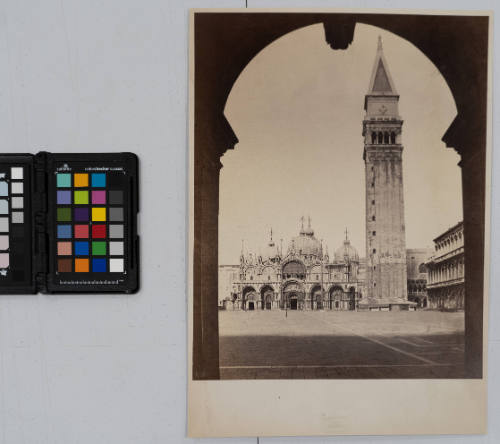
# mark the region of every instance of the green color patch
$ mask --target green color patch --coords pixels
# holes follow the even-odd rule
[[[57,221],[60,222],[67,222],[71,221],[71,208],[67,207],[58,207],[57,210]]]
[[[85,205],[89,203],[89,192],[85,190],[86,191],[75,191],[74,194],[74,203],[77,204],[81,205]]]
[[[93,241],[92,244],[92,255],[97,256],[102,255],[106,255],[106,242],[102,241]]]

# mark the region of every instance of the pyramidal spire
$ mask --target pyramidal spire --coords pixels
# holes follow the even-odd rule
[[[388,69],[388,65],[383,52],[382,40],[380,36],[378,38],[377,50],[368,91],[368,95],[396,95],[398,94]]]

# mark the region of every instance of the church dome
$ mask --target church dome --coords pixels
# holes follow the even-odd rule
[[[335,262],[359,262],[359,256],[357,250],[351,245],[346,233],[346,239],[344,240],[343,245],[336,250],[334,254],[334,258]]]
[[[290,248],[294,248],[296,254],[303,255],[308,255],[321,256],[321,243],[314,236],[306,235],[301,235],[293,238]]]
[[[317,257],[321,257],[322,253],[322,249],[321,242],[314,237],[314,231],[311,227],[310,218],[309,221],[308,228],[304,229],[303,224],[300,231],[299,236],[293,237],[287,252],[291,253],[292,251],[296,254],[304,256],[308,256],[312,255]]]

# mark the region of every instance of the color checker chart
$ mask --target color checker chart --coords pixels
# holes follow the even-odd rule
[[[57,273],[101,273],[105,272],[118,273],[125,273],[124,263],[125,259],[124,230],[125,219],[124,206],[124,171],[97,172],[56,172],[57,196],[56,218],[57,222]]]
[[[133,278],[137,265],[136,237],[134,224],[137,200],[134,185],[136,179],[133,158],[125,158],[123,162],[109,154],[110,160],[85,160],[68,158],[64,160],[55,160],[52,164],[53,171],[49,183],[49,191],[52,195],[51,215],[52,235],[49,250],[51,258],[51,283],[60,287],[78,285],[82,292],[87,288],[109,288],[126,285]]]
[[[138,199],[138,158],[132,153],[57,153],[40,152],[36,154],[0,154],[0,294],[30,294],[40,291],[44,293],[89,293],[118,292],[132,293],[137,291],[139,283],[139,237],[137,231]]]

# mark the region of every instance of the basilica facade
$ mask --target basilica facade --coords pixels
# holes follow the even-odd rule
[[[347,234],[343,242],[330,258],[327,247],[323,252],[323,245],[315,236],[309,220],[308,228],[304,228],[303,221],[298,236],[292,238],[285,252],[276,245],[271,236],[263,254],[256,255],[241,253],[239,266],[222,268],[221,273],[228,275],[222,280],[228,288],[224,289],[225,294],[231,294],[223,301],[224,309],[245,310],[270,310],[274,309],[297,310],[355,310],[363,294],[364,270],[356,250],[350,243]]]

